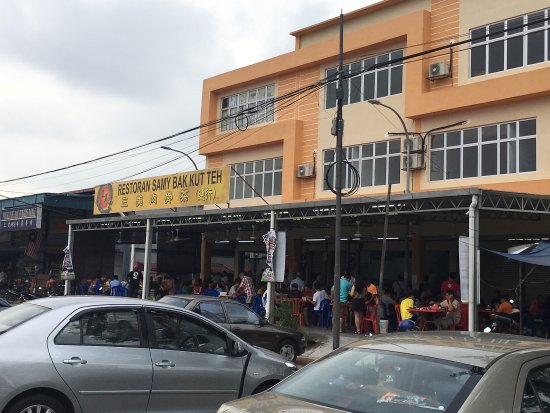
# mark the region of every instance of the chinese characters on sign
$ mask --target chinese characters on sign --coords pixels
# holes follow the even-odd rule
[[[42,207],[34,205],[30,206],[18,207],[0,210],[0,232],[8,231],[29,230],[41,228],[42,216]]]
[[[116,213],[121,212],[202,205],[228,202],[229,196],[229,167],[202,170],[130,181],[110,183],[95,187],[94,214]]]

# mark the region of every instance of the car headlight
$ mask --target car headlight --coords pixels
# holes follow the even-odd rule
[[[223,404],[222,404],[218,410],[217,409],[217,413],[240,413],[243,412],[239,409]]]
[[[286,361],[285,364],[287,367],[296,371],[297,370],[297,366],[293,363],[289,361]]]

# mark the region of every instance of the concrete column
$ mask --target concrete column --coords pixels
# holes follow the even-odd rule
[[[74,243],[74,233],[72,229],[72,225],[70,224],[69,223],[68,230],[68,243],[67,243],[71,257],[72,260],[73,247]],[[64,290],[64,294],[65,296],[70,294],[71,282],[70,280],[65,280]],[[74,262],[73,264],[73,272],[74,270]]]
[[[425,241],[423,237],[419,235],[412,235],[412,246],[411,269],[411,273],[409,276],[409,280],[413,286],[418,286],[420,282],[425,271],[426,252],[426,248]]]
[[[207,234],[202,232],[201,241],[201,253],[200,268],[201,266],[200,273],[201,281],[204,282],[210,276],[211,264],[211,257],[207,240]]]
[[[149,290],[149,280],[151,272],[151,261],[152,239],[153,233],[151,225],[151,220],[147,218],[146,229],[145,250],[143,279],[142,300],[148,298]]]

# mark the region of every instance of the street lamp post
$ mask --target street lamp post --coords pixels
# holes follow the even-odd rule
[[[406,151],[406,193],[410,193],[409,180],[410,182],[410,140],[408,131],[404,121],[400,114],[393,108],[375,99],[371,99],[367,101],[374,105],[382,106],[392,111],[399,119],[403,127],[405,133]]]
[[[192,163],[195,169],[198,170],[197,164],[195,162],[188,154],[182,151],[166,146],[161,146],[161,149],[172,151],[179,153],[187,157]]]

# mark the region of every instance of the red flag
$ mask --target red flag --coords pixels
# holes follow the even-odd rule
[[[35,257],[38,253],[39,249],[41,245],[43,235],[43,231],[39,230],[36,234],[36,235],[33,241],[31,238],[27,244],[24,255],[31,257]]]

